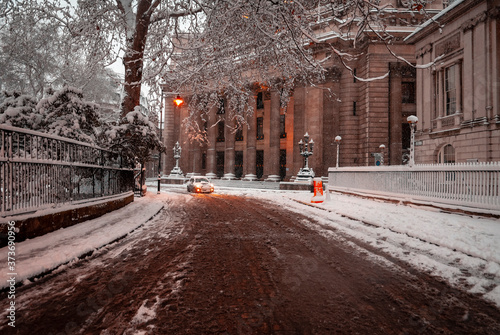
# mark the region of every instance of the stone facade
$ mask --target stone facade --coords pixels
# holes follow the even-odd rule
[[[435,18],[442,26],[429,22],[406,39],[415,45],[417,65],[431,64],[438,59],[433,65],[417,70],[417,115],[420,121],[417,125],[415,155],[416,163],[488,162],[500,160],[500,37],[500,26],[499,22],[500,0],[456,0]]]
[[[192,143],[182,128],[182,119],[187,117],[187,108],[173,106],[173,96],[165,95],[165,126],[163,137],[168,151],[163,157],[163,174],[167,175],[174,165],[172,149],[177,140],[183,149],[180,165],[184,172],[227,178],[257,178],[265,180],[288,180],[297,174],[305,161],[300,154],[298,143],[307,132],[314,141],[314,153],[309,159],[309,167],[313,168],[317,176],[328,176],[328,168],[337,165],[335,136],[341,136],[339,166],[368,166],[376,164],[376,154],[381,152],[380,145],[385,145],[384,164],[402,164],[405,153],[409,150],[409,127],[406,121],[407,116],[416,114],[416,71],[413,67],[395,57],[384,44],[370,42],[371,38],[367,33],[364,41],[354,49],[345,40],[329,37],[324,39],[340,50],[362,55],[348,64],[358,78],[382,78],[377,80],[359,80],[331,54],[330,49],[317,49],[316,54],[318,58],[328,58],[325,65],[329,70],[325,81],[314,86],[296,86],[287,108],[280,108],[279,93],[256,89],[251,103],[254,107],[254,113],[240,134],[236,134],[228,126],[219,131],[219,125],[214,125],[222,115],[217,115],[217,110],[211,110],[208,127],[208,144]],[[415,29],[404,22],[424,23],[423,17],[402,12],[406,16],[403,20],[392,19],[390,29],[394,37],[390,51],[415,64],[415,47],[403,41]],[[434,1],[428,12],[438,13],[443,7],[442,1]],[[401,1],[385,1],[397,6]],[[328,36],[328,30],[324,30],[323,35]],[[204,127],[200,119],[200,128]]]

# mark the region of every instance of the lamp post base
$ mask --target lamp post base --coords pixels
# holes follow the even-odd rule
[[[168,178],[183,178],[184,176],[182,170],[177,166],[172,169]]]
[[[294,182],[311,182],[315,175],[315,174],[312,168],[301,168],[298,173],[296,178],[295,178]]]

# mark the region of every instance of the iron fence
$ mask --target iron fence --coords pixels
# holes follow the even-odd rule
[[[450,205],[471,207],[492,210],[500,210],[500,162],[480,163],[443,164],[427,165],[416,165],[412,168],[405,166],[359,167],[329,168],[328,189],[346,190],[383,195],[391,195],[402,196],[406,198],[430,202],[442,203]]]
[[[0,205],[0,216],[6,216],[25,213],[57,205],[75,203],[91,199],[95,199],[127,192],[133,190],[133,169],[123,165],[121,157],[118,153],[107,150],[81,142],[61,137],[20,128],[0,125],[0,186],[1,190]]]

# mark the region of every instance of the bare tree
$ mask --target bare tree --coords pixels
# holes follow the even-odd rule
[[[66,86],[79,87],[88,96],[96,101],[105,100],[107,96],[113,94],[114,87],[104,84],[114,76],[110,71],[105,69],[110,59],[109,51],[98,47],[92,49],[90,39],[85,44],[68,28],[77,29],[73,18],[69,19],[63,10],[58,7],[48,5],[42,8],[41,4],[37,1],[24,1],[5,1],[0,4],[0,66],[2,70],[0,74],[0,89],[5,90],[17,90],[39,99],[45,95],[47,89],[52,88],[56,89]]]

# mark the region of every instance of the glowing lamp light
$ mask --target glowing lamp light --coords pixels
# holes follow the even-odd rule
[[[174,99],[174,102],[176,106],[179,106],[183,104],[184,102],[184,100],[179,96],[181,95],[177,95],[176,99]]]

